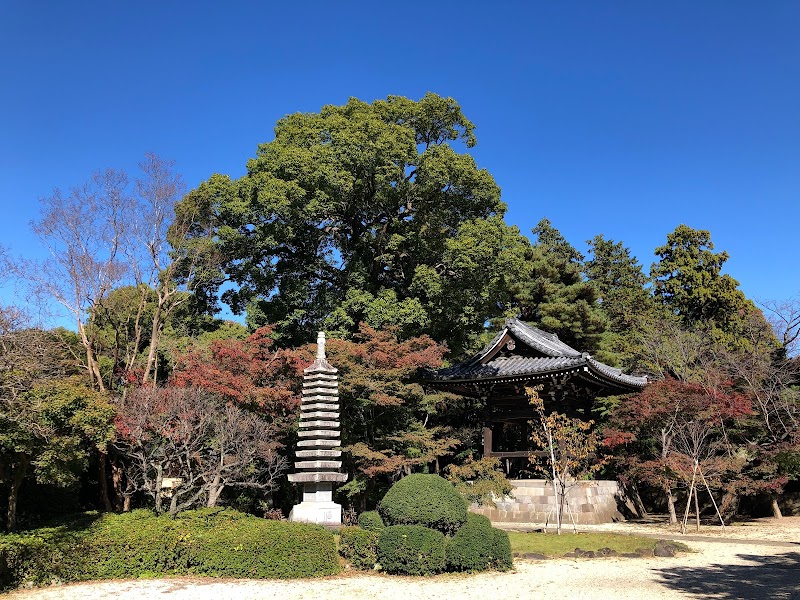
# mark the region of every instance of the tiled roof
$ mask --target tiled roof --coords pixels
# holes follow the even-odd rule
[[[581,353],[560,340],[556,335],[533,327],[517,319],[508,319],[505,327],[489,344],[484,350],[468,361],[443,369],[428,372],[425,377],[430,381],[457,381],[514,377],[529,375],[538,375],[581,368],[593,374],[597,379],[634,389],[641,389],[647,384],[647,377],[638,377],[625,374],[619,369],[606,365],[594,359],[587,353]],[[542,357],[508,356],[498,356],[486,361],[507,333],[508,333],[538,353],[546,355]]]
[[[451,367],[432,372],[435,379],[447,379],[445,380],[502,377],[556,371],[583,365],[585,361],[580,358],[556,357],[499,357],[482,365],[462,363]]]
[[[594,359],[589,356],[588,363],[595,369],[610,379],[626,384],[640,387],[644,387],[647,383],[647,377],[639,377],[625,374],[620,369],[609,366]]]

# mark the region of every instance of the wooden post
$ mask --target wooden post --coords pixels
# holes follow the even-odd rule
[[[492,451],[493,441],[492,434],[491,423],[488,423],[483,429],[483,456],[488,457],[492,455]]]
[[[700,512],[697,486],[695,486],[695,491],[694,498],[696,517],[696,532],[700,533]]]
[[[692,479],[689,488],[689,494],[687,500],[687,504],[683,520],[682,522],[681,533],[685,535],[692,498],[693,493],[696,494],[695,484],[695,480],[697,473],[697,462],[695,462]],[[698,521],[699,519],[699,513],[698,515]]]

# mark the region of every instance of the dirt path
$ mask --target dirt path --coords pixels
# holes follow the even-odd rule
[[[690,542],[695,552],[671,558],[629,559],[616,558],[585,560],[567,559],[534,562],[517,560],[515,572],[472,575],[448,575],[426,578],[408,578],[377,575],[346,575],[322,579],[284,581],[224,580],[189,578],[101,582],[14,592],[8,596],[14,600],[98,600],[102,599],[135,600],[158,597],[173,600],[254,600],[258,599],[303,600],[329,599],[444,600],[528,599],[541,597],[595,599],[690,598],[800,600],[800,543],[796,547],[760,545],[747,540],[779,539],[790,544],[789,538],[800,541],[800,519],[782,524],[760,523],[748,529],[741,539]],[[614,531],[626,532],[625,526],[616,524]]]

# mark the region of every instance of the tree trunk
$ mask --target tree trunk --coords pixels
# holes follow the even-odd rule
[[[639,492],[639,487],[634,482],[631,486],[631,490],[633,493],[633,504],[639,512],[639,516],[645,518],[647,517],[647,509],[644,504],[644,500],[642,500],[642,496]]]
[[[106,450],[99,450],[99,467],[98,472],[100,487],[100,492],[105,512],[112,512],[113,510],[111,499],[109,493],[107,470],[107,466],[108,456]]]
[[[155,307],[152,321],[150,346],[142,380],[142,385],[147,384],[150,374],[154,367],[159,340],[162,305],[163,301],[160,297]],[[156,383],[156,374],[153,372],[153,382]]]
[[[10,533],[16,531],[17,525],[17,506],[19,490],[26,474],[30,461],[30,455],[18,454],[19,460],[16,468],[14,469],[8,499],[7,524],[7,529]]]
[[[123,468],[115,461],[111,461],[112,481],[112,486],[114,490],[114,507],[117,512],[124,511],[124,501],[127,500],[122,486],[122,482],[124,473]]]
[[[223,490],[225,486],[216,483],[210,487],[207,503],[207,507],[215,507],[217,503],[219,497]]]
[[[87,367],[89,374],[91,384],[96,386],[101,392],[106,390],[99,368],[92,344],[88,337],[84,325],[79,319],[77,323],[80,337],[85,350],[86,355]]]
[[[173,494],[171,499],[169,513],[171,517],[175,517],[178,512],[178,500],[179,496],[178,495],[177,488],[173,488]]]
[[[157,468],[156,475],[154,495],[155,501],[155,511],[158,515],[162,513],[162,500],[163,496],[161,487],[163,479],[163,470],[160,464]]]
[[[771,496],[771,505],[774,518],[778,519],[782,519],[782,513],[779,505],[777,496]]]
[[[671,492],[671,489],[668,485],[665,490],[667,502],[669,513],[670,524],[678,524],[677,518],[674,498]]]
[[[551,432],[545,429],[549,448],[553,480],[552,485],[554,493],[554,502],[556,514],[557,530],[557,534],[560,535],[561,533],[562,517],[559,502],[560,498],[559,493],[560,482],[558,478],[554,453],[554,444]]]
[[[215,507],[219,497],[224,487],[224,484],[221,484],[221,476],[219,472],[218,472],[209,486],[208,491],[207,507]]]

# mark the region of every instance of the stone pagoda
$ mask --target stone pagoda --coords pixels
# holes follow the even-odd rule
[[[329,525],[341,525],[341,505],[333,502],[333,484],[346,482],[347,474],[339,472],[341,465],[340,432],[337,370],[327,362],[325,352],[325,332],[318,332],[317,353],[315,362],[304,371],[298,448],[296,452],[295,473],[288,476],[290,482],[303,484],[303,502],[294,506],[289,516],[289,520]]]

